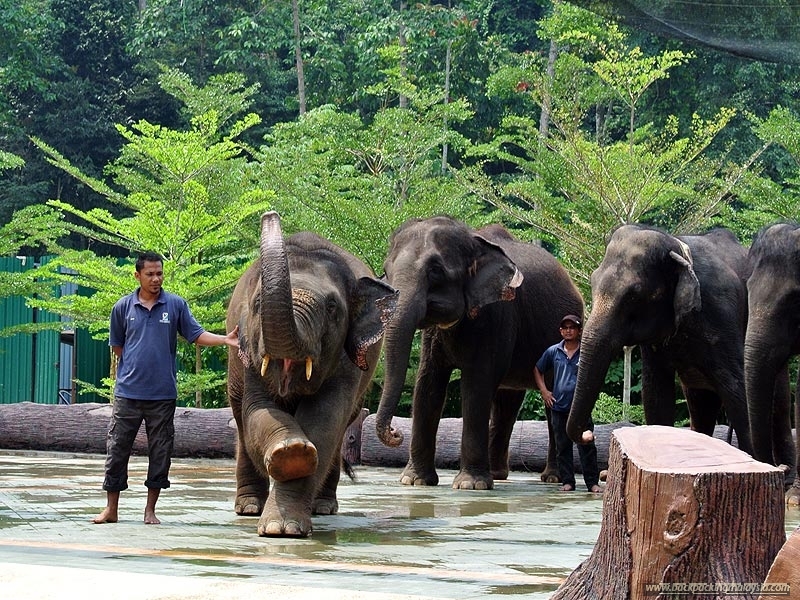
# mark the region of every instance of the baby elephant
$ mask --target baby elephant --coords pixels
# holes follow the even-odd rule
[[[304,537],[312,533],[311,514],[336,514],[338,507],[336,492],[340,474],[340,449],[346,427],[357,413],[379,357],[383,332],[395,309],[398,292],[377,278],[362,261],[317,235],[305,231],[283,239],[278,213],[268,212],[261,217],[260,258],[242,276],[233,292],[227,316],[228,330],[240,325],[240,351],[228,360],[228,395],[238,429],[236,514],[259,516],[258,535]]]

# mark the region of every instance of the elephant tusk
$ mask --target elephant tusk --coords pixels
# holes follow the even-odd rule
[[[310,380],[312,374],[313,366],[313,362],[311,358],[312,357],[307,357],[305,366],[306,368],[306,381]]]
[[[261,370],[261,375],[263,378],[266,374],[267,370],[270,360],[270,356],[268,354],[263,357],[262,361]]]

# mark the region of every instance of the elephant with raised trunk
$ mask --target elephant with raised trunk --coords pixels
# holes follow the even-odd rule
[[[400,478],[406,485],[438,485],[435,464],[436,436],[451,375],[455,368],[461,370],[462,434],[459,471],[452,484],[455,489],[492,489],[495,479],[506,479],[509,471],[508,444],[526,389],[535,388],[534,365],[548,346],[559,341],[559,320],[568,313],[582,315],[584,302],[563,266],[542,247],[518,241],[498,224],[475,231],[448,215],[424,219],[409,219],[392,234],[384,269],[389,283],[401,292],[395,316],[387,329],[384,342],[385,360],[384,387],[376,419],[377,434],[385,445],[400,445],[404,435],[390,427],[405,381],[415,330],[422,330],[420,361],[412,401],[412,428],[408,462]],[[555,473],[555,460],[549,452],[547,473]]]
[[[261,219],[260,258],[244,273],[232,294],[227,319],[228,327],[240,326],[240,349],[238,355],[228,357],[228,394],[238,431],[235,513],[259,517],[258,535],[303,537],[311,534],[311,514],[335,514],[338,509],[336,494],[340,473],[342,440],[348,423],[355,417],[379,357],[383,332],[396,306],[397,291],[374,276],[361,260],[311,232],[298,233],[283,240],[278,213],[266,212]]]
[[[794,505],[800,504],[800,481],[796,477],[800,456],[797,452],[791,430],[791,404],[788,367],[790,358],[800,352],[800,226],[796,223],[777,223],[763,228],[756,236],[748,253],[752,272],[747,283],[749,307],[749,316],[745,342],[745,363],[746,385],[754,456],[758,461],[787,466],[787,502]],[[800,395],[795,401],[795,423],[800,423]]]
[[[747,252],[730,231],[719,229],[703,235],[675,236],[654,228],[634,224],[621,226],[613,232],[601,263],[591,276],[592,309],[583,331],[578,379],[567,427],[569,436],[578,443],[593,438],[586,425],[596,401],[612,358],[621,354],[623,347],[639,345],[642,359],[642,402],[647,424],[673,426],[675,419],[675,375],[681,380],[693,430],[712,435],[720,409],[724,409],[737,435],[738,447],[749,453],[751,448],[744,382],[744,338],[747,314],[746,280],[747,270]]]

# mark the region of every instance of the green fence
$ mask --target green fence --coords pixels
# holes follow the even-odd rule
[[[0,337],[0,405],[28,401],[47,404],[83,402],[105,402],[103,398],[94,394],[77,394],[76,379],[100,386],[102,378],[108,375],[110,364],[108,343],[92,339],[87,330],[71,330],[68,322],[64,322],[61,331],[47,331],[34,334],[18,334],[8,337]],[[27,323],[56,322],[62,320],[59,315],[28,307],[24,297],[13,296],[0,299],[0,330],[10,326]],[[50,257],[42,257],[38,262],[31,256],[0,257],[0,271],[11,272],[24,272],[47,262]],[[65,289],[61,293],[74,293],[78,290]]]

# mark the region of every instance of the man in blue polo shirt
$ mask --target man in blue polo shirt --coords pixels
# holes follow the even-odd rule
[[[168,477],[174,440],[174,417],[177,395],[177,338],[179,334],[188,341],[203,346],[227,345],[238,350],[238,327],[225,336],[208,332],[196,321],[184,299],[163,290],[163,259],[158,253],[146,252],[136,260],[135,275],[140,288],[118,300],[111,312],[109,344],[118,359],[112,415],[107,440],[107,454],[103,487],[107,494],[107,507],[93,519],[94,523],[117,523],[120,492],[127,489],[128,463],[137,433],[144,419],[148,444],[148,471],[145,486],[149,489],[143,518],[146,524],[160,524],[154,510],[161,490],[170,486]]]
[[[546,405],[551,411],[551,419],[556,446],[557,462],[562,491],[574,491],[576,486],[573,461],[573,443],[566,431],[566,425],[575,390],[580,356],[581,321],[577,315],[565,315],[561,321],[560,330],[562,341],[548,348],[534,367],[534,378]],[[578,444],[578,451],[585,484],[588,490],[595,493],[601,493],[602,489],[599,485],[599,471],[597,463],[597,451],[594,441],[587,444]],[[543,374],[553,369],[553,391],[548,390]],[[590,417],[588,427],[593,431],[593,424]]]

